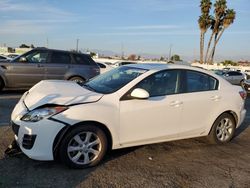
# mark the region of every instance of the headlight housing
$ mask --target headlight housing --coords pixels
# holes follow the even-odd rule
[[[31,122],[37,122],[45,118],[47,118],[49,117],[57,114],[68,109],[67,107],[63,106],[57,106],[53,107],[45,107],[36,109],[31,111],[24,115],[21,119],[22,121]]]

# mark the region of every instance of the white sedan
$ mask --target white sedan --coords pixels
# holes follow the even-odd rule
[[[150,64],[138,64],[122,66],[100,75],[81,86],[73,82],[65,81],[42,81],[25,93],[16,106],[12,114],[12,127],[15,134],[15,138],[22,151],[30,158],[38,160],[52,160],[59,156],[64,163],[74,168],[83,168],[97,165],[103,158],[107,150],[162,142],[203,136],[207,136],[211,142],[220,144],[228,142],[232,139],[236,128],[238,128],[244,119],[246,112],[244,108],[246,93],[241,87],[232,85],[222,78],[212,73],[199,69],[186,66]]]

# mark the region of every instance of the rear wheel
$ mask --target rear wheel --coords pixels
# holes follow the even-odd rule
[[[75,168],[85,168],[94,166],[98,164],[103,158],[107,150],[107,138],[104,132],[99,128],[94,125],[84,125],[75,128],[69,132],[63,140],[60,147],[60,156],[63,162],[70,167]]]
[[[235,133],[236,125],[234,117],[231,114],[225,113],[223,114],[217,118],[213,125],[209,135],[208,136],[209,141],[212,143],[217,144],[221,144],[229,142],[233,137],[234,133]]]
[[[245,85],[244,80],[243,79],[242,81],[241,79],[240,84],[242,87],[243,89]]]
[[[80,85],[81,85],[85,82],[85,78],[84,80],[83,78],[78,76],[73,76],[75,77],[72,77],[68,80],[73,81],[79,84]]]

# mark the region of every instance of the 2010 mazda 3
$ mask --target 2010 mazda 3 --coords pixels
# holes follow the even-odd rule
[[[211,142],[220,144],[229,142],[244,119],[246,112],[244,108],[246,93],[240,86],[233,86],[221,77],[207,71],[186,66],[150,64],[123,65],[91,80],[82,86],[70,81],[42,81],[25,93],[16,106],[12,114],[12,127],[15,133],[15,138],[22,151],[30,158],[38,160],[52,160],[59,156],[64,163],[75,168],[83,168],[97,165],[103,158],[107,150],[162,142],[195,137],[207,136]]]

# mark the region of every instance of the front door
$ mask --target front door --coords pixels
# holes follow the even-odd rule
[[[31,52],[24,55],[15,60],[7,64],[5,73],[6,75],[6,79],[8,83],[7,83],[9,87],[30,87],[37,83],[45,78],[45,72],[44,65],[47,61],[48,53],[47,51],[31,51]]]
[[[182,103],[181,99],[178,94],[179,90],[179,84],[180,70],[170,70],[164,71],[154,74],[146,78],[133,88],[140,88],[144,89],[149,92],[150,96],[148,99],[142,100],[136,99],[122,98],[120,102],[120,141],[121,145],[125,146],[145,144],[148,143],[159,142],[176,138],[181,128],[180,125],[180,119],[182,112]]]

